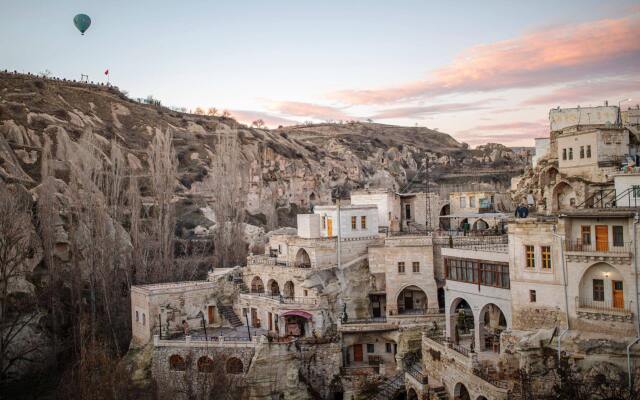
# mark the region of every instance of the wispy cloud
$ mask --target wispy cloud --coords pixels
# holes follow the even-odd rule
[[[640,80],[636,79],[603,79],[605,80],[587,81],[572,84],[554,90],[548,94],[533,97],[523,102],[523,105],[547,105],[552,106],[566,104],[575,105],[580,102],[585,101],[604,100],[611,97],[613,103],[616,99],[611,96],[628,97],[640,92]]]
[[[426,106],[402,107],[380,110],[370,118],[377,119],[385,119],[409,117],[419,118],[426,115],[440,114],[443,113],[458,112],[480,110],[488,108],[489,103],[496,99],[487,99],[489,100],[467,103],[449,103]]]
[[[470,145],[485,144],[491,142],[496,142],[504,144],[524,144],[532,145],[531,140],[536,137],[548,136],[549,129],[547,121],[540,121],[536,122],[514,122],[495,124],[490,124],[480,125],[467,130],[461,131],[454,135],[457,139],[469,143]]]
[[[481,92],[504,89],[537,87],[598,77],[640,73],[640,15],[636,14],[621,18],[592,21],[570,26],[562,26],[536,30],[516,38],[473,47],[465,51],[449,65],[435,71],[425,80],[410,82],[399,86],[380,89],[347,90],[334,93],[332,97],[350,104],[381,104],[427,96],[436,96],[457,93]]]
[[[229,112],[233,118],[242,123],[249,125],[254,121],[255,121],[261,118],[268,127],[273,128],[281,125],[285,126],[298,124],[298,122],[290,119],[285,118],[272,114],[266,112],[247,110],[230,110]]]
[[[347,113],[341,108],[316,104],[303,102],[291,101],[278,101],[271,104],[270,109],[271,109],[285,115],[324,120],[346,120],[357,119]]]

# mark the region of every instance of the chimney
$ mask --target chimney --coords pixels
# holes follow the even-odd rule
[[[604,105],[607,106],[608,106],[608,100],[605,100]]]

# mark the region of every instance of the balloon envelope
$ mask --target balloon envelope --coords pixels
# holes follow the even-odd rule
[[[85,14],[77,14],[74,18],[73,20],[76,27],[82,34],[89,28],[91,24],[91,20],[89,16]]]

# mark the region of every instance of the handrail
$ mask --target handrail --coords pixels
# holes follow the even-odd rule
[[[373,318],[353,319],[349,319],[346,321],[342,322],[342,325],[357,324],[363,324],[382,323],[386,323],[388,318],[384,317],[371,317]]]
[[[628,307],[623,303],[617,306],[612,300],[596,301],[590,298],[586,298],[576,297],[575,300],[576,307],[579,308],[605,313],[631,313],[631,305],[632,301],[630,301]]]
[[[575,240],[565,240],[565,250],[571,252],[591,252],[614,253],[630,253],[632,250],[633,242],[615,242],[611,243],[607,242],[597,243],[584,243],[581,239]]]

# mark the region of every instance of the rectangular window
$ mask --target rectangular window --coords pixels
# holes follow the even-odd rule
[[[419,273],[420,271],[420,263],[418,262],[413,262],[412,266],[413,270],[413,273]]]
[[[385,350],[387,353],[391,353],[392,351],[392,344],[390,343],[385,343]]]
[[[466,197],[460,197],[460,208],[466,208]]]
[[[604,301],[604,280],[600,279],[593,279],[592,284],[593,282],[593,301]]]
[[[139,313],[137,310],[135,314],[136,314],[136,322],[139,322]]]
[[[366,229],[367,227],[366,220],[366,216],[361,216],[361,229]]]
[[[351,226],[352,230],[356,230],[357,228],[357,218],[356,216],[352,216],[351,219]]]
[[[474,196],[470,196],[472,197],[469,197],[469,204],[471,208],[475,208],[476,206],[476,200]]]
[[[624,241],[623,226],[614,226],[616,225],[612,226],[613,236],[613,246],[620,247],[624,246]]]
[[[403,262],[398,262],[397,267],[398,265],[398,273],[403,274],[405,273],[405,263]]]
[[[580,157],[581,159],[585,158],[585,151],[584,146],[580,146]]]
[[[586,157],[589,158],[591,158],[591,145],[587,145],[586,153]]]
[[[411,205],[409,204],[405,204],[405,219],[407,220],[411,220]]]
[[[526,267],[526,268],[533,269],[535,268],[535,257],[534,246],[530,245],[526,245],[525,247]]]
[[[531,304],[536,302],[536,290],[529,290],[529,296]]]
[[[374,353],[375,351],[375,345],[373,344],[367,344],[367,353]]]
[[[569,148],[569,152],[568,157],[569,160],[573,160],[573,149],[571,148]]]
[[[306,298],[308,295],[308,290],[306,289],[304,289],[303,293]]]
[[[583,245],[590,245],[591,243],[591,226],[589,225],[582,225],[581,228],[581,241]]]
[[[563,160],[567,160],[567,149],[565,148],[563,149],[562,150],[562,158]]]
[[[550,246],[541,246],[541,254],[542,266],[542,270],[550,271],[552,266],[551,261],[551,250]]]

